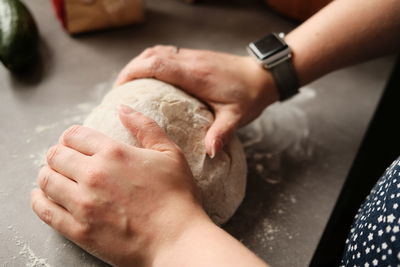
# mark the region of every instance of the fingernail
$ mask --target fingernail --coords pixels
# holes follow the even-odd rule
[[[212,160],[215,156],[215,151],[214,144],[211,149],[211,154],[209,155]]]
[[[120,104],[118,110],[127,115],[132,113],[135,111],[129,106],[124,104]]]
[[[220,151],[222,147],[223,144],[222,144],[221,140],[217,139],[214,139],[212,143],[211,152],[210,158],[213,159],[216,155],[216,153]]]

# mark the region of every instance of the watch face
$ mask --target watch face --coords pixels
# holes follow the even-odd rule
[[[279,37],[278,37],[273,34],[269,34],[269,35],[253,43],[255,47],[259,50],[261,58],[259,59],[263,60],[271,55],[275,54],[287,48],[288,47],[285,43],[281,41]]]

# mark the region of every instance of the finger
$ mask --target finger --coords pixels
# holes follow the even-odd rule
[[[47,162],[50,167],[57,172],[73,180],[78,182],[82,176],[85,172],[89,163],[90,157],[83,154],[75,150],[65,146],[61,144],[59,144],[50,148],[47,154]]]
[[[232,134],[237,127],[239,122],[239,117],[232,110],[228,109],[223,109],[216,112],[215,120],[214,121],[207,132],[205,139],[205,143],[207,154],[213,159],[217,153],[222,149],[223,145],[228,143],[230,139]]]
[[[179,50],[176,46],[156,45],[158,46],[151,47],[146,49],[138,56],[129,62],[122,70],[118,76],[114,85],[115,87],[135,78],[134,75],[130,77],[129,73],[134,72],[136,68],[145,62],[144,59],[148,59],[152,57],[154,58],[162,58],[169,59],[176,58]],[[147,77],[154,77],[153,74],[147,74],[151,76],[142,76],[142,78]],[[150,60],[146,61],[150,63]]]
[[[37,182],[42,191],[55,202],[66,209],[71,213],[73,206],[76,202],[74,197],[78,191],[78,187],[77,183],[66,177],[58,173],[53,170],[48,166],[44,166],[39,172]]]
[[[66,210],[60,206],[48,199],[42,190],[38,189],[32,190],[31,199],[31,204],[33,211],[37,214],[40,219],[58,231],[63,235],[70,239],[73,238],[72,231],[78,224],[71,214]]]
[[[152,47],[151,47],[144,50],[137,58],[148,58],[154,56],[162,56],[168,58],[175,58],[178,53],[180,50],[177,46],[169,45],[157,45]]]
[[[64,132],[60,137],[59,142],[65,146],[75,150],[81,153],[86,155],[91,156],[103,150],[105,144],[112,142],[114,142],[112,139],[101,133],[95,130],[90,128],[78,125],[74,125],[65,130]]]
[[[181,62],[176,60],[158,56],[153,56],[148,58],[138,58],[129,63],[120,73],[116,79],[115,86],[120,85],[128,81],[139,78],[155,78],[171,84],[180,85],[179,81],[182,80],[183,75],[182,70]]]
[[[135,136],[140,144],[145,148],[155,150],[162,152],[169,151],[173,151],[176,149],[176,145],[170,140],[162,128],[153,120],[134,110],[126,105],[121,105],[119,115],[121,121],[125,128],[127,128],[133,136]]]

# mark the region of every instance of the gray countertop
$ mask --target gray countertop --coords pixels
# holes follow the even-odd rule
[[[102,263],[65,239],[39,220],[30,209],[30,191],[35,185],[36,174],[48,147],[55,142],[62,131],[70,125],[81,122],[93,107],[97,105],[124,64],[146,47],[158,44],[171,44],[183,47],[210,49],[245,55],[244,47],[247,43],[271,31],[290,31],[295,24],[256,4],[189,5],[173,0],[147,0],[147,19],[146,24],[71,37],[64,32],[55,18],[47,0],[26,1],[37,21],[41,32],[41,44],[42,62],[29,76],[17,78],[10,75],[7,70],[0,66],[0,169],[0,266],[98,266]],[[267,109],[258,120],[240,131],[240,136],[245,146],[249,168],[247,196],[235,216],[223,227],[273,266],[307,266],[311,258],[379,98],[393,62],[393,57],[386,57],[349,68],[333,73],[303,88],[302,93],[286,103],[274,105]]]

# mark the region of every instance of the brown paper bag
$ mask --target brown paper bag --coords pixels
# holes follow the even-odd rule
[[[121,26],[145,21],[144,20],[144,4],[143,0],[64,0],[65,15],[65,26],[68,32],[72,33],[76,33]]]

